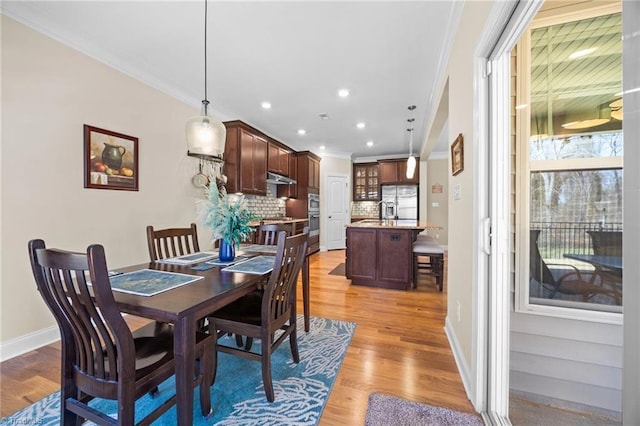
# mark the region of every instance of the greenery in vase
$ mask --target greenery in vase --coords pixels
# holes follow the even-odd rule
[[[242,241],[248,238],[252,230],[249,226],[249,222],[257,218],[248,210],[243,196],[232,195],[228,195],[224,187],[218,188],[214,177],[206,191],[207,199],[203,203],[202,213],[204,225],[211,229],[213,240],[222,239],[235,247],[239,246]]]

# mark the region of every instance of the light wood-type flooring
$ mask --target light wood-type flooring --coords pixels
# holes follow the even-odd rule
[[[320,425],[363,425],[366,412],[368,397],[371,392],[381,392],[416,401],[466,412],[475,412],[467,398],[444,331],[444,323],[446,312],[446,294],[438,292],[433,277],[421,276],[417,290],[401,291],[354,286],[343,276],[328,275],[330,271],[344,260],[344,250],[317,253],[310,258],[311,315],[356,322],[357,328],[322,415]],[[59,389],[59,369],[60,351],[59,344],[53,344],[0,363],[1,399],[1,417],[6,416]],[[142,324],[143,320],[129,317],[132,327]]]

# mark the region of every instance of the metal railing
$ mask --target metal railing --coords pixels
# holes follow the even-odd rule
[[[606,231],[611,232],[623,230],[622,223],[582,222],[530,222],[530,230],[541,230],[538,240],[538,247],[543,258],[550,259],[558,259],[563,258],[563,253],[589,254],[593,254],[592,242],[588,231]]]

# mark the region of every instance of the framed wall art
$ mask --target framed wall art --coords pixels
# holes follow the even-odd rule
[[[138,138],[84,124],[84,188],[138,191]]]
[[[463,140],[463,135],[460,133],[451,146],[452,175],[454,176],[462,172],[464,168],[464,163]]]

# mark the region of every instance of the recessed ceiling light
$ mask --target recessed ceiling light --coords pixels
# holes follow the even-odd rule
[[[592,53],[597,50],[597,47],[592,47],[594,48],[590,48],[582,50],[577,51],[573,53],[569,56],[569,59],[574,59],[588,55]]]
[[[367,141],[366,144],[368,147],[372,147],[374,144],[374,142],[370,140],[371,141]]]
[[[358,129],[362,129],[365,128],[365,124],[364,122],[360,122],[356,124],[356,126]]]
[[[326,147],[323,145],[322,145],[318,148],[321,150],[325,150]]]
[[[340,89],[338,92],[338,96],[345,98],[349,96],[349,90],[347,89]]]
[[[305,135],[306,133],[307,132],[303,129],[299,129],[298,132],[299,135]]]
[[[263,109],[271,109],[272,106],[270,102],[265,102],[267,101],[263,102],[262,101],[261,105]]]

